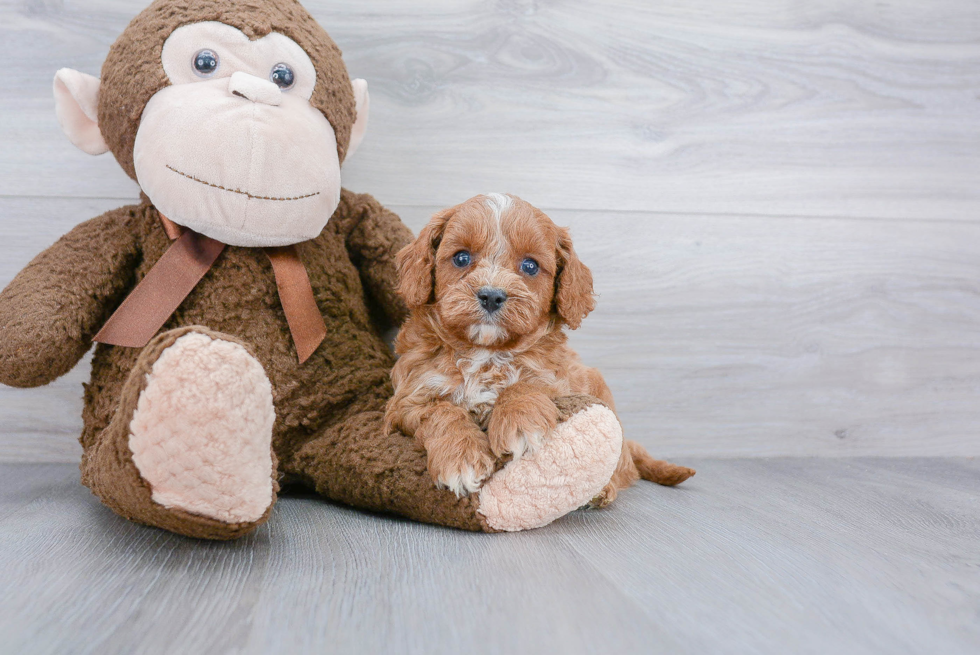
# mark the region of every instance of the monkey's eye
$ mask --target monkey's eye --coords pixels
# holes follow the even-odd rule
[[[283,90],[287,89],[293,86],[295,79],[294,71],[287,65],[283,63],[279,63],[274,66],[270,74],[270,80]]]
[[[529,276],[534,276],[538,273],[539,269],[539,264],[533,259],[529,258],[525,258],[522,262],[520,266],[520,271]]]
[[[193,65],[196,74],[201,77],[210,77],[215,73],[219,65],[219,59],[217,53],[209,49],[203,49],[194,56]]]
[[[471,262],[471,254],[465,250],[461,250],[453,255],[452,261],[454,265],[458,268],[464,268],[468,266]]]

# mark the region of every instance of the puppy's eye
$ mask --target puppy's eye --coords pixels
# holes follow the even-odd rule
[[[539,266],[537,262],[533,259],[529,258],[525,258],[522,262],[520,268],[521,272],[529,276],[535,276],[539,270]]]
[[[453,264],[458,268],[464,268],[468,266],[471,262],[471,254],[465,250],[461,250],[453,255]]]
[[[193,65],[196,74],[201,77],[210,77],[217,71],[219,64],[219,59],[217,53],[209,49],[203,49],[194,56]]]

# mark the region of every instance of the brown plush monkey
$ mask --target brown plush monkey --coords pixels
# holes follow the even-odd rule
[[[76,227],[22,270],[0,296],[0,382],[17,387],[42,386],[70,370],[96,340],[91,381],[85,388],[82,481],[107,505],[123,517],[190,536],[227,540],[246,533],[269,518],[280,484],[293,482],[355,507],[394,512],[419,520],[473,530],[515,530],[542,525],[586,502],[608,481],[622,445],[618,422],[597,400],[579,396],[558,400],[562,421],[548,449],[500,469],[478,493],[459,498],[434,484],[427,473],[425,454],[412,439],[381,430],[393,358],[380,335],[407,313],[396,293],[395,253],[412,239],[410,231],[372,198],[341,189],[340,166],[363,138],[368,106],[367,83],[349,78],[337,46],[295,0],[157,0],[133,20],[111,49],[99,79],[66,69],[57,72],[55,88],[59,121],[74,144],[93,155],[109,151],[144,191],[143,203],[114,210]]]

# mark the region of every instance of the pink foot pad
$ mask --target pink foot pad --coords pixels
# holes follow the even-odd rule
[[[567,513],[583,506],[599,493],[610,480],[618,462],[623,444],[621,425],[613,412],[604,406],[596,404],[580,411],[558,426],[538,450],[510,463],[491,478],[480,491],[480,511],[491,528],[502,531],[517,531],[544,526]]]
[[[260,363],[238,344],[211,338],[201,333],[190,333],[179,338],[161,354],[149,373],[130,425],[129,445],[135,465],[151,488],[153,502],[229,523],[251,522],[260,519],[273,500],[271,440],[275,417],[271,386]]]

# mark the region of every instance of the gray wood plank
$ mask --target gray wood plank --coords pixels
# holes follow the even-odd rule
[[[709,461],[699,467],[699,483],[652,503],[634,492],[615,513],[575,515],[576,529],[564,531],[561,538],[628,592],[657,624],[669,624],[693,652],[717,652],[721,643],[733,652],[892,653],[973,652],[980,647],[980,577],[976,574],[980,528],[980,465],[974,460],[790,460]],[[963,479],[964,486],[946,484],[947,476]],[[593,530],[587,539],[577,529]],[[657,563],[643,566],[645,555]]]
[[[311,1],[306,4],[344,49],[351,72],[371,83],[373,114],[369,138],[344,173],[352,187],[373,191],[386,204],[446,204],[491,188],[515,192],[549,208],[789,215],[853,216],[976,220],[980,190],[975,183],[980,169],[980,21],[970,0],[904,1],[867,5],[842,0],[786,3],[648,2],[637,0],[610,2],[434,2],[419,6],[382,0],[352,3]],[[94,159],[75,151],[57,130],[49,82],[56,68],[68,65],[96,75],[109,45],[143,4],[143,0],[91,0],[84,3],[19,0],[0,5],[0,53],[9,64],[7,81],[0,93],[0,195],[135,197],[136,189],[108,156]]]
[[[980,405],[980,226],[967,223],[786,218],[777,231],[772,220],[749,216],[695,216],[633,213],[552,211],[554,220],[571,227],[580,255],[594,271],[599,307],[572,336],[572,343],[587,363],[602,369],[615,395],[627,434],[663,457],[722,456],[980,455]],[[82,380],[89,374],[85,362],[62,380],[39,390],[0,389],[0,461],[78,461]],[[16,199],[0,199],[0,238],[10,245],[10,254],[0,262],[0,285],[4,285],[31,257],[72,225],[120,204],[119,200]],[[436,207],[393,207],[416,232]]]
[[[0,465],[0,633],[8,652],[365,652],[432,653],[615,652],[974,653],[980,646],[980,560],[976,545],[980,537],[980,463],[967,459],[760,459],[693,461],[700,473],[678,490],[643,483],[624,493],[609,510],[575,513],[545,529],[513,535],[474,535],[361,513],[304,496],[282,499],[269,524],[254,535],[234,543],[202,543],[135,525],[113,516],[77,483],[77,469],[68,465]]]

